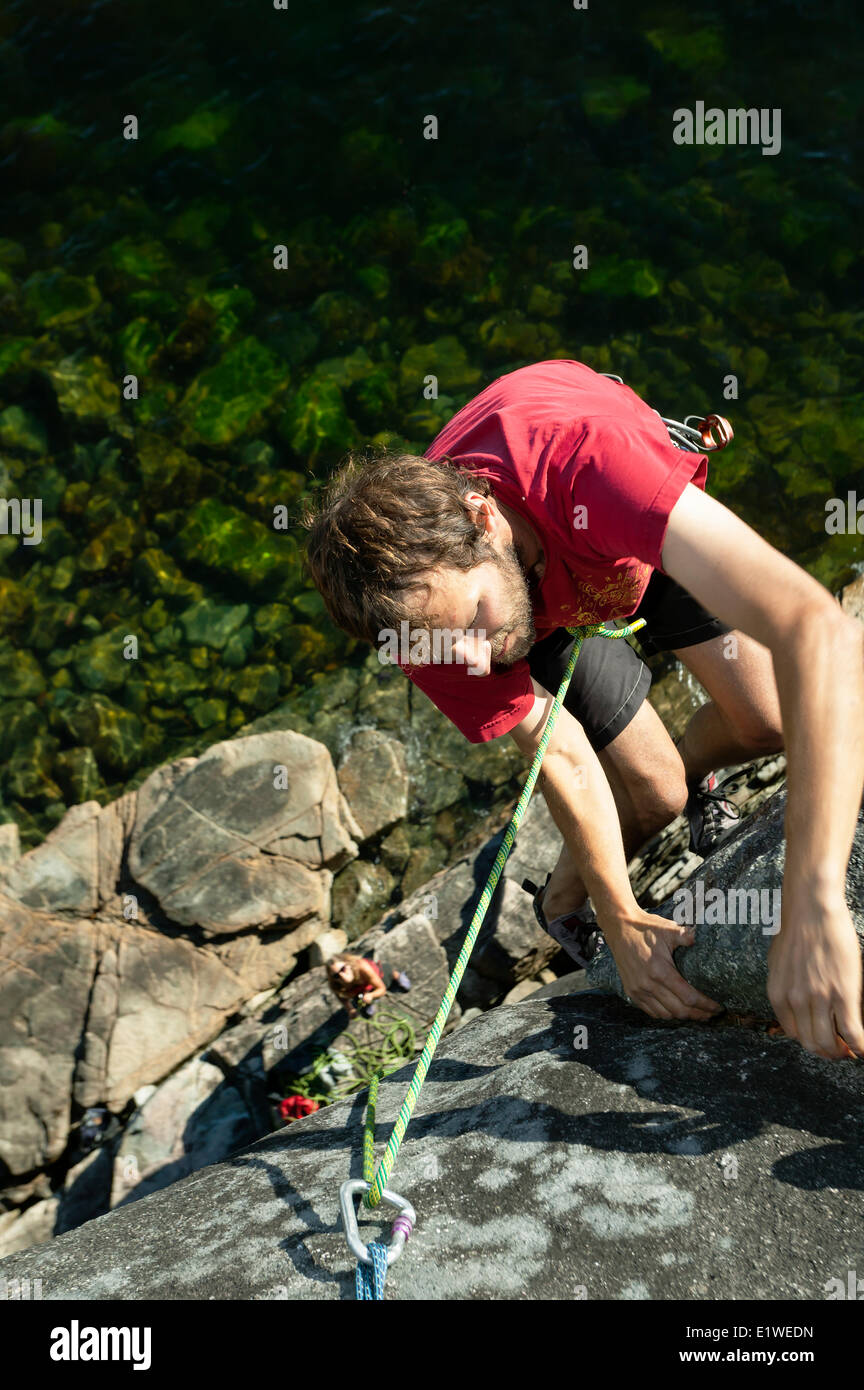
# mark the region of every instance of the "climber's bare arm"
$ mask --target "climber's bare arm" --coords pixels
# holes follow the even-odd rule
[[[721,504],[689,483],[671,513],[662,554],[664,570],[711,611],[771,650],[780,702],[787,759],[786,865],[782,894],[781,930],[770,947],[769,999],[786,1034],[796,1037],[807,1050],[832,1059],[864,1053],[864,1031],[861,1014],[862,958],[845,895],[846,872],[864,783],[864,628],[846,615],[824,588]]]
[[[538,781],[552,816],[572,854],[597,913],[598,922],[615,957],[624,988],[634,1003],[654,1017],[706,1019],[720,1007],[684,980],[673,964],[672,951],[682,945],[693,943],[693,930],[643,911],[636,902],[630,884],[617,809],[606,775],[579,722],[562,706],[544,756]],[[529,761],[536,752],[554,697],[532,678],[535,701],[530,712],[510,733],[517,745]]]

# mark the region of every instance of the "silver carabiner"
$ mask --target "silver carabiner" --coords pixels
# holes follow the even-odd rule
[[[365,1264],[373,1264],[367,1247],[360,1238],[354,1204],[355,1194],[371,1189],[371,1183],[361,1179],[348,1179],[340,1187],[340,1209],[347,1242],[355,1256]],[[391,1226],[391,1241],[387,1248],[387,1268],[398,1258],[416,1222],[416,1213],[410,1202],[392,1190],[384,1188],[381,1194],[382,1200],[398,1208],[400,1213]]]

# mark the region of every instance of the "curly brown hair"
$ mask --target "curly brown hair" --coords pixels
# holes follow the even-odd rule
[[[329,481],[320,505],[307,504],[299,520],[309,533],[305,561],[333,621],[352,636],[377,645],[383,629],[397,630],[403,619],[425,628],[430,623],[421,608],[426,587],[416,576],[441,565],[468,571],[489,557],[485,535],[464,498],[470,490],[489,497],[493,492],[490,481],[454,466],[395,451],[387,451],[371,457],[350,456]]]

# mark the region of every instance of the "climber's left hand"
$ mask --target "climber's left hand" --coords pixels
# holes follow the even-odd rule
[[[811,899],[789,903],[784,895],[780,931],[769,948],[768,998],[786,1035],[797,1039],[807,1051],[831,1060],[864,1056],[864,1025],[862,1021],[862,957],[858,938],[846,900],[829,904]]]

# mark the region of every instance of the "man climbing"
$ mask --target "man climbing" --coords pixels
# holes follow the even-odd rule
[[[399,664],[473,744],[510,734],[527,759],[535,753],[573,643],[563,627],[640,616],[648,621],[638,638],[646,652],[672,651],[702,684],[711,700],[696,710],[676,746],[646,697],[651,675],[626,641],[586,640],[542,763],[539,784],[565,843],[557,865],[535,901],[539,919],[579,960],[596,923],[584,905],[588,894],[630,999],[652,1017],[706,1019],[720,1007],[683,980],[671,960],[674,948],[694,941],[692,930],[640,909],[633,896],[626,864],[643,842],[687,808],[693,848],[707,854],[729,830],[731,809],[716,789],[713,772],[786,745],[788,798],[781,929],[770,946],[768,995],[782,1028],[809,1051],[830,1059],[864,1055],[861,954],[845,896],[845,877],[864,780],[864,632],[818,583],[706,492],[707,457],[674,447],[659,416],[626,386],[574,361],[554,360],[519,369],[496,380],[455,415],[422,457],[390,453],[364,464],[350,460],[332,479],[322,508],[306,512],[308,566],[334,621],[352,635],[377,645],[403,625],[450,636],[449,660],[420,666],[407,653]]]

